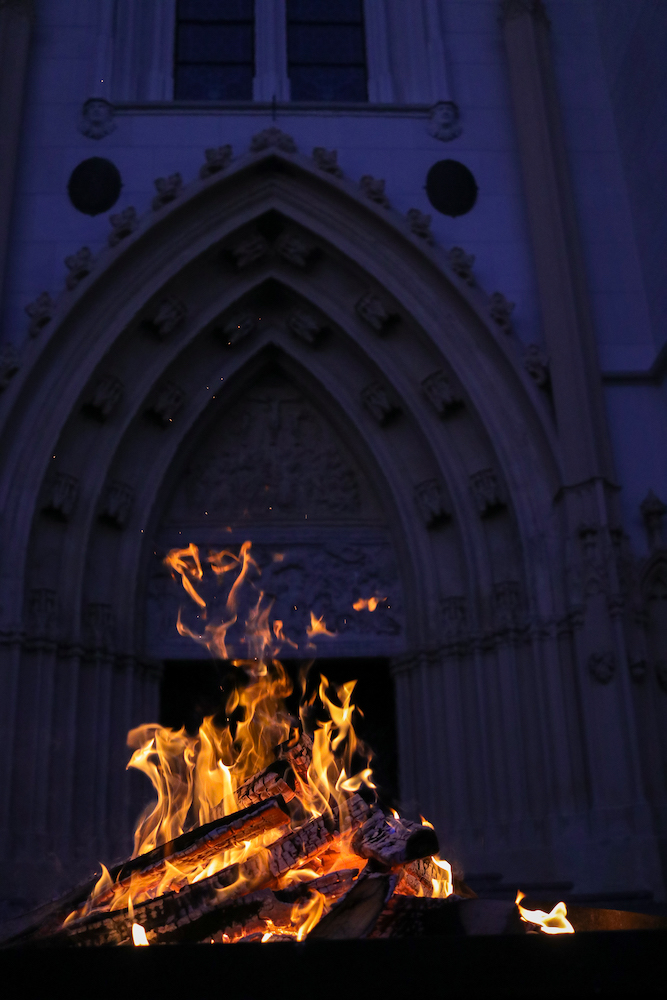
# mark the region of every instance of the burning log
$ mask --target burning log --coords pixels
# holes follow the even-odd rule
[[[438,838],[432,827],[420,825],[392,816],[388,816],[378,808],[359,830],[353,840],[353,847],[360,857],[374,860],[388,867],[392,867],[437,854],[439,850]]]
[[[312,757],[312,739],[303,732],[296,741],[287,741],[276,748],[274,761],[261,771],[248,779],[236,788],[235,795],[240,809],[276,796],[281,796],[286,803],[295,797],[297,777],[306,783],[308,770]],[[217,807],[222,810],[223,806]]]
[[[373,929],[396,885],[397,879],[396,875],[381,873],[371,873],[365,877],[361,877],[349,891],[316,926],[308,935],[309,939],[324,940],[336,940],[367,937]]]
[[[430,857],[416,860],[405,864],[401,872],[401,877],[396,892],[401,895],[426,896],[433,896],[434,883],[440,883],[443,879],[443,871]],[[466,884],[464,880],[452,875],[451,881],[453,894],[461,898],[477,898],[477,894]]]
[[[372,938],[406,937],[423,936],[522,934],[527,933],[530,926],[522,921],[518,909],[514,903],[507,901],[472,899],[460,899],[454,896],[443,899],[432,899],[394,894],[388,901],[370,934]]]

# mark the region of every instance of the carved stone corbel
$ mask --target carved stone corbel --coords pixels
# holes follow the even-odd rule
[[[101,603],[90,603],[85,606],[83,617],[83,640],[85,647],[91,651],[102,653],[110,652],[114,646],[115,623],[113,609],[109,604]]]

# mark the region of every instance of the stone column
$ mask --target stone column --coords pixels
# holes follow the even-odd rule
[[[1,301],[6,262],[16,169],[20,138],[23,105],[31,29],[34,16],[32,0],[0,0],[0,297]]]

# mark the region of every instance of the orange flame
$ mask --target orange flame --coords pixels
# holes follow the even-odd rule
[[[366,609],[370,612],[374,612],[380,603],[386,602],[387,598],[385,597],[376,597],[374,596],[367,599],[361,598],[354,602],[353,605],[354,610],[359,611]]]
[[[567,920],[567,908],[564,902],[558,902],[549,913],[539,910],[529,910],[521,906],[520,901],[526,896],[522,891],[518,890],[515,902],[518,908],[522,920],[539,926],[542,933],[551,934],[574,933],[573,925]]]

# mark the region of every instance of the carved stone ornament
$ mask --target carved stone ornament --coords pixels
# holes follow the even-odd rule
[[[255,153],[260,152],[266,149],[275,148],[287,153],[297,153],[297,148],[294,139],[289,135],[278,128],[274,126],[261,131],[252,137],[250,147],[250,152]]]
[[[132,205],[119,212],[110,216],[110,222],[112,230],[108,238],[108,245],[113,248],[122,240],[131,235],[139,225],[139,221],[136,210]]]
[[[415,235],[425,240],[428,244],[433,245],[434,241],[434,237],[430,229],[432,219],[431,215],[423,213],[418,208],[410,208],[406,214],[410,231]]]
[[[302,269],[306,268],[316,251],[315,247],[298,233],[287,231],[281,235],[275,244],[275,249],[279,256],[293,265]]]
[[[452,101],[439,101],[431,108],[427,130],[432,137],[444,142],[450,141],[459,137],[462,133],[462,127],[460,121],[460,112],[457,104]]]
[[[83,638],[84,644],[88,649],[103,652],[111,650],[114,645],[114,638],[115,626],[113,609],[110,605],[103,603],[90,603],[85,606],[83,617]]]
[[[101,519],[119,528],[123,528],[129,519],[134,497],[134,491],[129,485],[117,481],[113,481],[107,485],[103,498],[100,514]]]
[[[612,651],[592,653],[589,657],[588,662],[588,668],[591,675],[595,680],[602,684],[608,684],[612,679],[616,670],[616,660]]]
[[[581,549],[581,581],[584,595],[588,597],[608,591],[608,570],[605,547],[604,530],[594,524],[580,524],[578,531]]]
[[[79,251],[72,255],[66,257],[64,262],[70,273],[66,279],[66,285],[68,289],[72,290],[87,276],[91,273],[94,265],[94,258],[89,248],[84,245]]]
[[[162,301],[153,317],[149,319],[144,320],[142,325],[156,336],[159,340],[164,340],[178,329],[186,319],[188,309],[182,301],[170,296]]]
[[[68,520],[72,514],[78,497],[79,487],[78,479],[71,475],[61,472],[55,474],[51,482],[44,506],[44,510],[57,516],[63,520]]]
[[[314,147],[312,154],[313,159],[317,167],[321,170],[339,178],[343,177],[343,170],[338,164],[338,158],[337,150],[328,151],[325,147]]]
[[[449,250],[447,254],[450,266],[456,274],[470,285],[475,285],[475,280],[472,271],[476,256],[468,254],[460,247],[454,247]]]
[[[429,479],[415,486],[415,500],[424,524],[428,528],[433,528],[450,517],[446,507],[442,487],[436,479]]]
[[[667,512],[667,506],[658,497],[653,490],[649,490],[649,492],[640,505],[640,510],[646,529],[648,537],[649,547],[652,553],[664,547],[663,536],[663,521],[664,517]]]
[[[480,516],[484,517],[492,513],[505,505],[504,498],[495,472],[491,469],[484,469],[470,476],[470,485]]]
[[[253,333],[257,326],[257,320],[254,314],[250,313],[243,313],[235,316],[226,323],[223,327],[223,336],[228,346],[233,347],[246,337]]]
[[[361,396],[362,402],[365,408],[374,418],[381,425],[385,425],[399,412],[399,408],[396,402],[392,400],[383,385],[378,382],[373,382],[362,391]]]
[[[20,365],[18,352],[12,343],[7,342],[0,344],[0,392],[7,388],[13,376],[18,372]]]
[[[466,634],[468,629],[468,623],[467,600],[465,596],[449,596],[443,598],[441,602],[444,635],[448,640],[459,639],[463,638]]]
[[[436,370],[422,381],[422,388],[427,399],[439,415],[443,416],[462,405],[463,400],[459,392],[454,388],[451,378],[443,370]]]
[[[355,309],[360,317],[374,329],[378,332],[382,332],[390,323],[396,317],[388,311],[388,310],[381,300],[373,293],[369,292],[362,296],[355,305]]]
[[[360,178],[359,186],[363,194],[372,201],[386,208],[390,208],[390,203],[385,191],[385,180],[375,178],[370,175],[365,175]]]
[[[655,662],[655,670],[657,682],[662,690],[667,694],[667,660],[661,659]]]
[[[501,0],[501,10],[500,17],[501,23],[507,22],[523,16],[532,16],[541,20],[549,24],[548,18],[542,0]]]
[[[635,657],[630,657],[628,663],[631,677],[634,682],[639,683],[643,682],[646,678],[648,666],[646,658],[642,656],[633,656]]]
[[[157,178],[154,183],[157,192],[152,201],[152,206],[153,210],[158,210],[176,199],[181,193],[183,185],[182,175],[178,172],[165,178]]]
[[[149,412],[156,417],[163,426],[168,426],[181,408],[186,398],[186,392],[178,386],[171,382],[167,382],[160,387],[154,400],[151,405]]]
[[[266,239],[260,233],[254,233],[244,238],[232,247],[231,252],[239,269],[244,268],[267,255],[269,251],[269,245]]]
[[[289,315],[287,319],[287,327],[293,334],[311,345],[316,343],[323,332],[324,327],[321,321],[316,315],[305,309],[301,308],[296,308]]]
[[[29,333],[31,337],[36,337],[41,331],[51,320],[56,307],[56,304],[49,293],[45,291],[40,294],[35,301],[25,307],[25,311],[30,318]]]
[[[201,179],[205,179],[223,170],[229,165],[233,158],[233,150],[231,144],[227,144],[216,148],[212,147],[205,150],[205,163],[200,167],[199,175]]]
[[[122,398],[124,391],[123,383],[116,376],[108,375],[103,377],[97,382],[87,403],[85,409],[103,421],[109,417]]]
[[[56,638],[57,620],[57,597],[54,590],[43,588],[38,588],[31,591],[29,596],[27,612],[27,630],[29,638],[52,641]]]
[[[79,131],[86,137],[97,140],[101,139],[112,133],[116,127],[114,119],[114,106],[102,97],[94,97],[87,99],[83,105],[79,121]]]
[[[517,581],[501,581],[493,586],[493,619],[495,629],[502,631],[515,628],[519,625],[520,607],[520,589]]]
[[[511,315],[515,307],[514,303],[508,301],[504,295],[500,292],[495,292],[490,296],[488,308],[489,314],[496,324],[507,333],[511,332],[512,327],[511,322]]]
[[[538,344],[530,344],[526,349],[524,360],[524,368],[539,387],[543,387],[547,385],[550,379],[549,366],[549,359],[545,351]]]

